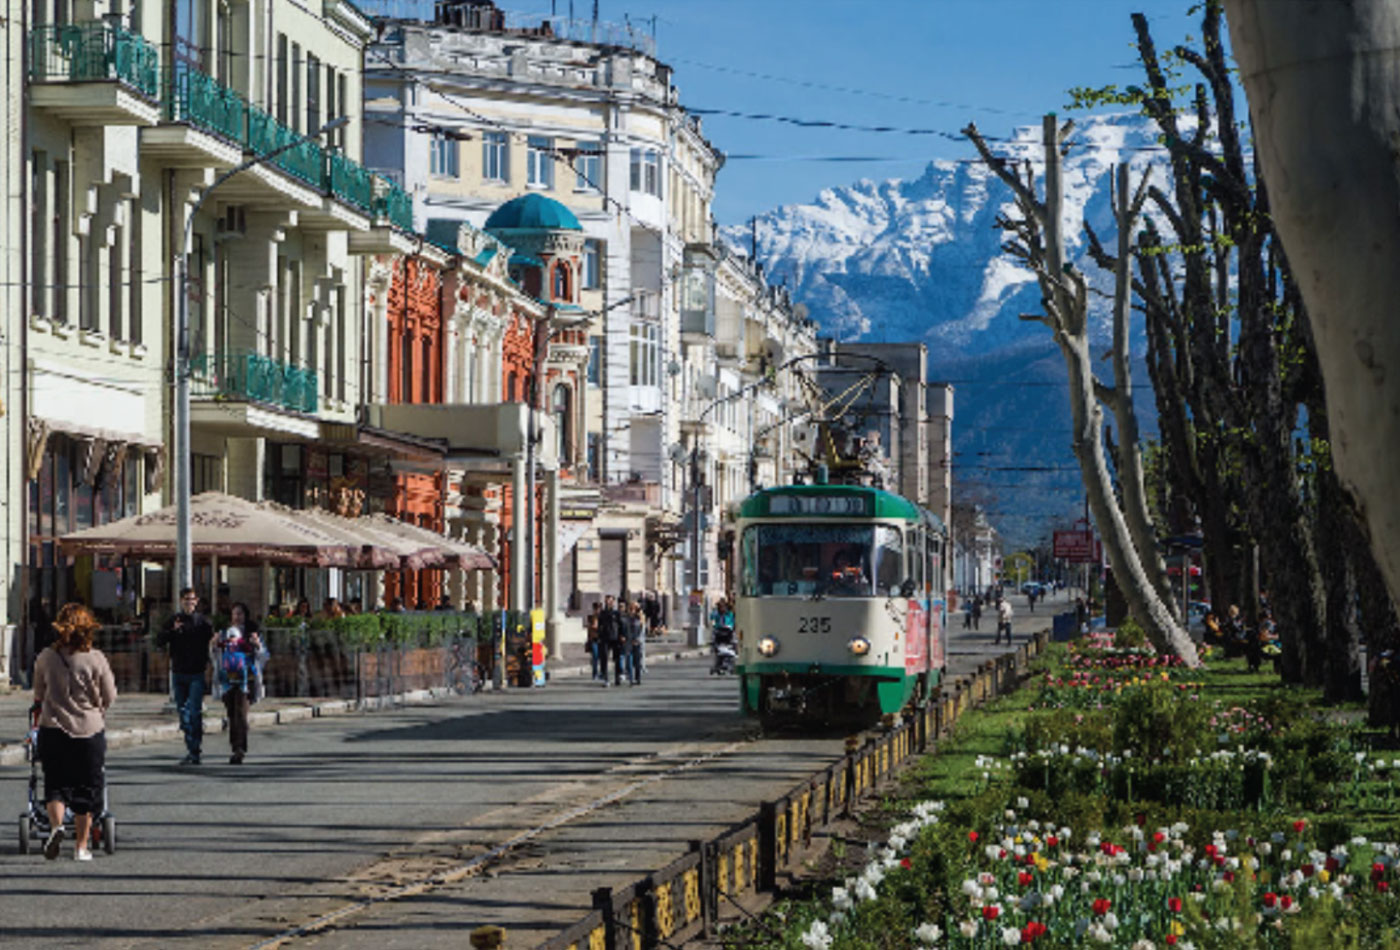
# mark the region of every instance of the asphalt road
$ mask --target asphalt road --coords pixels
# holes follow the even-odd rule
[[[223,735],[209,738],[203,767],[180,768],[177,743],[112,750],[108,760],[113,808],[119,822],[117,854],[78,865],[68,848],[57,862],[18,853],[13,820],[0,830],[0,941],[5,947],[226,948],[255,946],[329,914],[341,914],[334,928],[292,940],[293,947],[382,949],[463,946],[464,928],[495,922],[511,929],[511,946],[528,947],[583,915],[594,887],[633,880],[683,852],[689,840],[708,838],[840,755],[843,735],[764,737],[738,716],[735,680],[711,677],[702,661],[656,664],[642,687],[601,688],[587,681],[561,680],[543,690],[482,695],[392,711],[327,718],[252,734],[250,759],[240,766],[225,765]],[[958,618],[949,647],[953,673],[967,672],[995,652],[987,622],[979,634],[964,633]],[[24,805],[26,768],[0,768],[0,797],[13,819]],[[1048,610],[1030,616],[1021,602],[1017,632],[1048,625]],[[506,858],[483,864],[485,851],[523,836]],[[436,875],[452,883],[417,887]]]

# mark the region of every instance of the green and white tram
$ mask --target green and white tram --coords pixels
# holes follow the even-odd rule
[[[739,565],[735,603],[735,623],[739,641],[739,666],[744,711],[764,719],[870,720],[899,710],[940,682],[945,664],[946,600],[944,562],[948,533],[939,518],[900,495],[858,485],[815,484],[777,487],[758,492],[742,502],[737,527]]]

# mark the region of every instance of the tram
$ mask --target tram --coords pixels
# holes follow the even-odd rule
[[[866,485],[820,484],[780,486],[757,492],[741,503],[736,529],[738,563],[734,608],[739,644],[738,668],[744,712],[765,721],[870,722],[883,714],[896,713],[940,683],[946,664],[946,528],[938,517],[902,496]]]

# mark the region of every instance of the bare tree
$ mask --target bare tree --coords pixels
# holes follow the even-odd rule
[[[1395,491],[1395,473],[1400,470],[1400,327],[1393,310],[1400,295],[1400,176],[1396,176],[1395,143],[1400,140],[1400,9],[1391,0],[1225,0],[1234,52],[1251,107],[1258,159],[1272,190],[1271,215],[1290,257],[1311,317],[1326,390],[1337,475],[1356,497],[1392,601],[1400,594],[1400,493]]]
[[[1104,448],[1103,403],[1131,416],[1130,380],[1118,375],[1112,388],[1096,378],[1088,326],[1088,287],[1085,278],[1064,260],[1061,160],[1070,124],[1060,129],[1054,116],[1046,116],[1044,124],[1046,198],[1042,203],[1035,195],[1034,171],[1028,163],[1019,170],[991,152],[973,124],[964,129],[988,167],[1013,191],[1020,218],[999,217],[998,225],[1011,236],[1003,249],[1022,262],[1037,276],[1045,314],[1028,317],[1048,326],[1067,364],[1073,424],[1072,449],[1079,463],[1089,503],[1102,536],[1105,551],[1132,614],[1159,650],[1175,654],[1193,666],[1199,663],[1194,643],[1158,590],[1152,574],[1160,564],[1150,523],[1141,544],[1150,554],[1146,561],[1140,553],[1138,536],[1116,498]],[[1126,370],[1129,309],[1123,288],[1130,287],[1131,255],[1123,253],[1118,256],[1115,278],[1122,306],[1114,306],[1114,372]],[[1131,191],[1125,167],[1118,171],[1114,200],[1115,216],[1120,237],[1132,234],[1146,197],[1148,181],[1146,177]],[[1135,466],[1136,500],[1127,504],[1146,522],[1140,462]],[[1135,441],[1125,441],[1121,455],[1138,452],[1135,418],[1126,430],[1119,415],[1119,429]]]

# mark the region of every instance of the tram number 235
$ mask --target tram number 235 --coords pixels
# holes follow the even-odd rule
[[[831,632],[831,619],[828,617],[799,617],[799,624],[798,633],[827,633]]]

